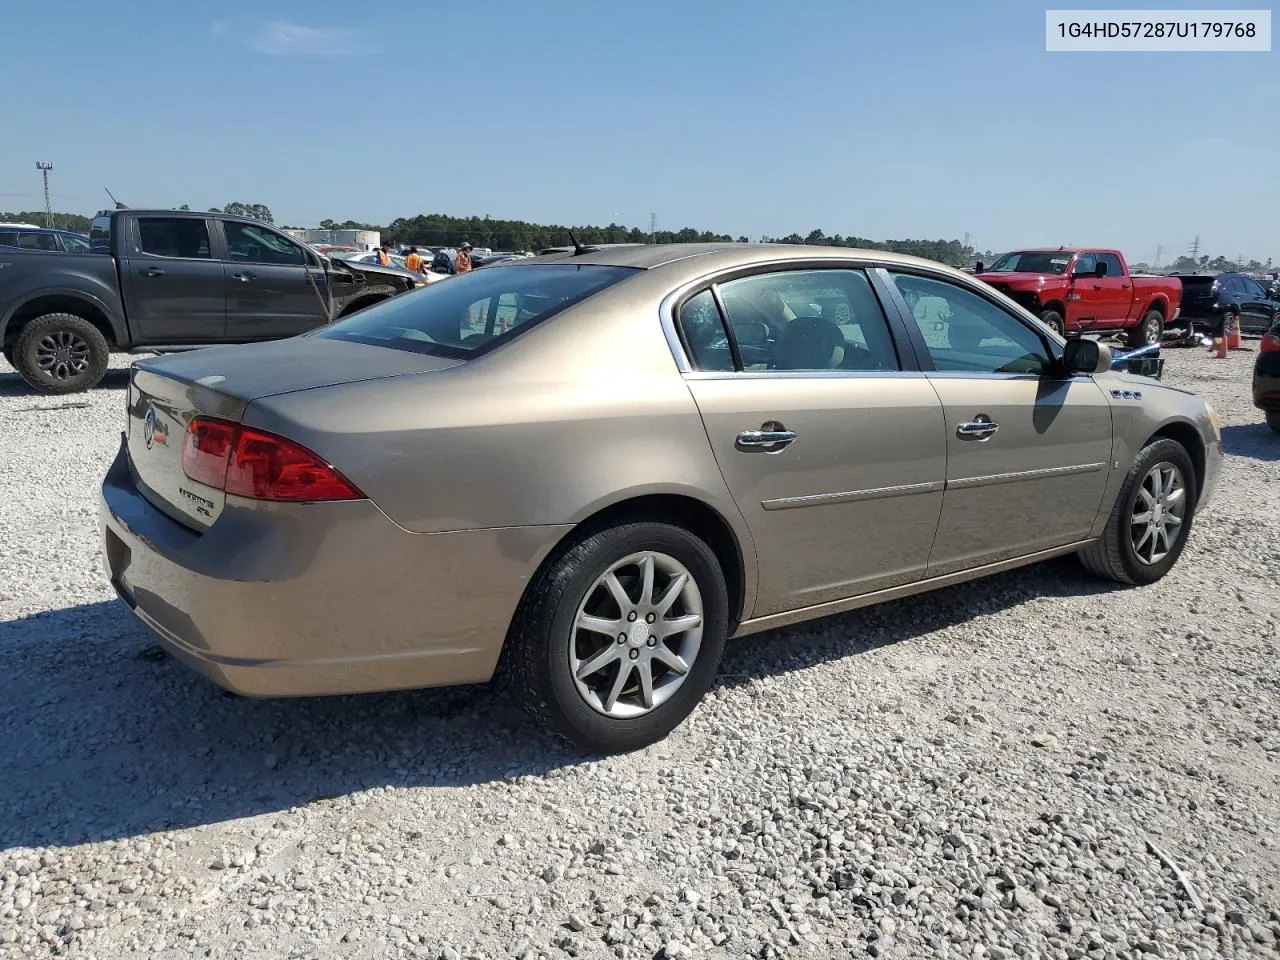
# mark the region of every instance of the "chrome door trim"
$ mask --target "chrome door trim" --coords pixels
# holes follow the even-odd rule
[[[983,476],[951,479],[946,482],[947,489],[963,489],[981,486],[1042,479],[1052,477],[1091,473],[1103,470],[1109,465],[1105,462],[1066,466]]]
[[[768,511],[792,509],[813,506],[844,503],[943,491],[945,484],[944,480],[867,489],[784,498],[761,501],[762,508]]]
[[[782,379],[846,379],[901,378],[924,379],[927,375],[920,371],[879,371],[835,370],[750,370],[746,371],[689,371],[684,374],[685,380],[742,380],[765,379],[773,380]]]

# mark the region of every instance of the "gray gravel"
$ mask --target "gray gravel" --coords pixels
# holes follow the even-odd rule
[[[1120,590],[1087,578],[1072,559],[732,644],[715,692],[667,742],[632,756],[592,762],[548,741],[483,687],[311,701],[255,702],[233,698],[169,660],[154,658],[150,639],[112,598],[97,558],[96,486],[119,440],[123,374],[85,396],[36,398],[0,363],[0,956],[285,957],[870,957],[1058,958],[1280,956],[1280,731],[1277,726],[1280,535],[1280,444],[1247,401],[1251,351],[1222,362],[1192,350],[1170,353],[1166,380],[1198,389],[1220,409],[1228,455],[1222,487],[1175,572],[1153,588]]]

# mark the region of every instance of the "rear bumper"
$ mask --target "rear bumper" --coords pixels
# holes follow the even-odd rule
[[[507,629],[528,579],[567,527],[525,527],[414,535],[393,524],[369,501],[317,504],[267,504],[230,497],[220,519],[203,535],[178,524],[149,503],[138,490],[122,446],[101,487],[100,514],[106,570],[118,595],[176,657],[226,689],[248,696],[265,697],[353,693],[482,682],[492,675]]]
[[[1252,384],[1253,403],[1255,407],[1268,411],[1280,410],[1280,352],[1259,353],[1256,361]]]

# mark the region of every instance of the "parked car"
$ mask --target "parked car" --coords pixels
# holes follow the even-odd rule
[[[85,390],[96,384],[106,371],[109,351],[161,352],[293,336],[387,298],[421,285],[404,271],[367,265],[343,265],[325,258],[264,223],[234,216],[174,211],[115,210],[101,214],[92,222],[90,254],[55,253],[0,246],[0,344],[5,358],[35,391],[58,394]]]
[[[1110,369],[1110,349],[1089,338],[1064,342],[1018,306],[958,270],[895,254],[813,246],[708,244],[637,246],[542,257],[471,272],[292,340],[138,361],[128,386],[126,436],[101,488],[104,553],[114,589],[171,652],[224,687],[253,697],[336,694],[488,681],[502,656],[514,690],[532,714],[582,747],[603,752],[634,749],[666,736],[711,686],[726,640],[1076,552],[1093,573],[1130,585],[1158,581],[1176,561],[1221,469],[1221,440],[1214,411],[1197,395]],[[966,335],[960,347],[915,318],[907,297],[943,299]]]
[[[1254,406],[1264,412],[1266,421],[1273,431],[1280,433],[1280,320],[1276,320],[1261,339],[1253,373],[1252,392]]]
[[[1265,288],[1251,277],[1236,273],[1217,275],[1179,275],[1183,291],[1179,320],[1189,325],[1200,324],[1212,332],[1220,333],[1225,329],[1224,318],[1239,319],[1242,332],[1262,333],[1268,330],[1280,316],[1280,300],[1273,299]]]
[[[8,246],[54,252],[91,253],[90,241],[88,236],[69,231],[39,228],[25,229],[12,229],[0,226],[0,246]]]
[[[449,275],[429,270],[424,273],[409,270],[407,265],[406,258],[397,254],[388,254],[389,258],[395,267],[422,278],[427,283],[432,283],[445,278]],[[353,254],[337,253],[330,255],[332,259],[338,259],[345,263],[351,263],[359,265],[371,264],[375,265],[379,263],[377,251]]]
[[[1057,334],[1125,331],[1130,347],[1159,342],[1164,328],[1177,319],[1182,287],[1176,278],[1131,275],[1122,253],[1114,249],[1021,249],[1005,254],[989,267],[977,264],[976,276],[1035,314]]]

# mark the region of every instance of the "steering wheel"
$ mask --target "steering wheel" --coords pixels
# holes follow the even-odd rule
[[[846,342],[844,349],[844,356],[839,369],[850,370],[884,370],[883,361],[869,350]]]

